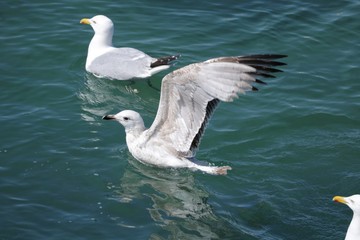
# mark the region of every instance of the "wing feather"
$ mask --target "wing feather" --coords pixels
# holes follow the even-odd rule
[[[275,77],[267,73],[281,71],[271,66],[280,66],[285,64],[272,60],[284,57],[284,55],[276,55],[266,54],[264,55],[255,55],[240,57],[224,57],[211,59],[201,63],[192,64],[177,70],[165,76],[162,82],[161,93],[159,107],[156,117],[152,125],[147,131],[147,138],[149,143],[153,139],[162,138],[168,145],[167,147],[181,156],[186,157],[192,157],[199,146],[201,138],[208,122],[214,112],[220,101],[229,102],[246,91],[257,90],[252,84],[257,83],[265,84],[264,82],[255,78],[256,76],[269,77]]]
[[[148,77],[149,75],[150,65],[153,58],[142,52],[136,49],[130,48],[113,48],[102,55],[95,58],[89,66],[89,71],[93,73],[98,76],[111,78],[116,79],[127,79],[139,77]]]

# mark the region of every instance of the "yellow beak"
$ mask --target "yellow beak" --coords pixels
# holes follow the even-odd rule
[[[343,198],[345,197],[339,196],[335,196],[333,199],[333,201],[345,204],[347,203],[345,199]]]
[[[84,18],[80,20],[80,23],[83,24],[91,24],[90,20],[86,18]]]

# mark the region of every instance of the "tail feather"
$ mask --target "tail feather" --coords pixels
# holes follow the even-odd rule
[[[233,169],[229,166],[223,166],[219,167],[215,166],[203,166],[195,164],[193,164],[195,165],[191,168],[195,170],[195,169],[200,170],[209,174],[214,175],[227,175],[227,171]]]
[[[170,55],[172,56],[167,56],[159,58],[155,61],[156,62],[151,63],[150,67],[153,68],[158,67],[164,65],[168,65],[173,61],[178,59],[181,55]]]

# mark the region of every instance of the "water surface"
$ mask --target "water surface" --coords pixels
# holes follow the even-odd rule
[[[1,27],[0,150],[0,239],[293,239],[343,239],[352,214],[348,207],[331,202],[333,195],[351,195],[359,192],[360,92],[359,76],[360,36],[360,4],[356,1],[280,1],[273,3],[258,0],[249,2],[225,1],[218,3],[206,1],[132,1],[128,3],[109,1],[64,1],[57,3],[38,1],[5,1],[0,4]],[[169,70],[154,76],[148,81],[134,82],[122,82],[97,79],[84,71],[87,47],[93,33],[91,27],[79,24],[81,18],[94,16],[102,13],[112,18],[115,24],[114,45],[138,48],[155,57],[179,53],[183,56],[173,69],[214,57],[263,53],[289,54],[284,71],[257,92],[242,96],[234,102],[221,104],[211,121],[204,137],[197,157],[214,165],[229,165],[234,169],[226,176],[212,176],[186,170],[163,170],[139,164],[127,151],[123,129],[119,124],[102,121],[100,116],[130,108],[140,112],[149,127],[156,113],[161,79]]]

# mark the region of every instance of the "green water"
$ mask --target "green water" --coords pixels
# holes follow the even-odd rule
[[[123,3],[116,1],[63,1],[59,3],[44,1],[5,1],[0,2],[1,31],[0,66],[1,71],[0,104],[0,239],[275,239],[343,239],[352,214],[350,208],[330,201],[334,195],[350,195],[359,193],[360,165],[360,85],[359,81],[360,31],[360,3],[354,0],[344,1],[221,1],[130,1]],[[99,14],[108,15],[115,23],[114,45],[138,48],[154,57],[179,53],[183,56],[173,69],[214,57],[260,53],[288,54],[284,71],[257,92],[248,94],[231,103],[220,104],[205,133],[197,158],[215,165],[229,165],[234,169],[226,176],[213,176],[185,170],[159,169],[143,165],[132,158],[126,147],[124,130],[120,125],[100,120],[103,115],[129,109],[140,111],[148,127],[156,114],[161,79],[169,70],[154,76],[148,81],[134,82],[121,82],[98,79],[86,73],[84,69],[87,47],[93,33],[90,27],[79,24],[80,19]]]

